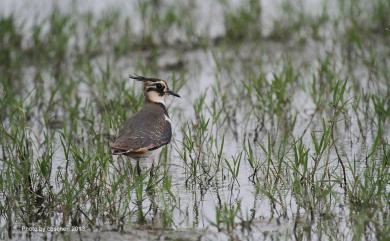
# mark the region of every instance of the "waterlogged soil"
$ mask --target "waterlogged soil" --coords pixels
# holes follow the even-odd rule
[[[287,56],[294,68],[300,69],[299,83],[309,82],[313,74],[321,65],[320,60],[332,53],[339,76],[357,75],[361,77],[360,87],[377,91],[384,84],[370,85],[368,70],[358,60],[353,71],[344,69],[342,46],[331,41],[319,42],[308,40],[302,45],[289,42],[259,41],[247,40],[235,47],[216,45],[205,49],[197,48],[183,51],[174,47],[167,47],[160,49],[156,63],[162,77],[172,76],[172,72],[184,69],[186,82],[180,90],[181,99],[169,99],[168,108],[173,124],[174,136],[168,153],[169,161],[166,175],[171,176],[172,194],[175,202],[171,204],[172,228],[163,228],[162,221],[152,214],[152,209],[155,205],[153,198],[145,198],[141,204],[133,202],[129,203],[129,210],[134,210],[146,214],[143,221],[137,215],[127,220],[121,229],[104,224],[95,227],[79,225],[60,231],[61,226],[41,227],[32,225],[31,233],[26,231],[26,227],[15,225],[13,239],[18,240],[208,240],[281,240],[324,239],[349,240],[354,238],[353,216],[354,210],[348,209],[342,180],[333,186],[333,195],[326,213],[319,209],[310,211],[297,204],[296,195],[291,189],[279,190],[272,193],[283,198],[269,196],[264,190],[273,186],[259,187],[253,179],[253,168],[244,153],[248,139],[254,143],[254,154],[258,160],[265,161],[268,157],[260,146],[269,144],[269,136],[275,137],[277,144],[280,140],[279,134],[287,127],[280,124],[273,126],[271,118],[283,119],[281,114],[277,117],[270,112],[263,120],[261,116],[251,115],[251,101],[236,101],[249,98],[242,93],[245,76],[263,73],[267,82],[271,83],[275,75],[284,68],[282,59]],[[227,163],[232,163],[242,155],[236,177],[234,179],[223,161],[225,167],[214,174],[204,171],[205,176],[193,176],[183,158],[185,127],[200,125],[199,113],[195,113],[193,106],[204,94],[203,114],[205,119],[213,120],[212,105],[217,102],[221,90],[226,95],[223,101],[227,105],[219,108],[224,110],[226,121],[216,122],[215,126],[223,125],[222,131],[210,124],[207,129],[211,135],[224,144],[222,154]],[[310,150],[314,149],[310,132],[322,130],[322,113],[318,115],[318,107],[309,93],[310,86],[292,90],[288,90],[290,106],[286,113],[288,121],[295,118],[295,126],[286,131],[287,135],[302,139],[303,144]],[[337,137],[343,153],[352,164],[356,158],[358,169],[365,163],[360,163],[375,139],[375,131],[368,132],[365,140],[358,135],[361,127],[349,106],[348,132],[339,131]],[[133,59],[138,58],[145,62],[152,53],[145,51],[141,51],[115,60],[112,54],[108,53],[93,60],[97,73],[99,67],[108,62],[113,63],[113,71],[125,81],[137,68]],[[55,182],[55,172],[65,169],[64,162],[66,155],[62,152],[60,134],[55,141],[53,160],[53,173],[51,181]],[[239,207],[232,224],[217,225],[216,218],[224,204],[231,208]],[[328,168],[342,178],[342,172],[338,159],[338,154],[333,150],[328,153]],[[210,38],[223,34],[223,21],[216,18],[210,23]],[[154,165],[160,164],[158,152],[155,157],[143,161],[140,166],[145,173]],[[5,1],[2,14],[23,11],[21,7]],[[80,85],[79,90],[82,103],[91,99],[89,87]],[[52,129],[60,129],[65,124],[61,121],[62,111],[58,110],[52,123]],[[44,134],[38,122],[32,127],[37,143],[44,138]],[[106,8],[96,4],[83,4],[79,8],[89,10],[93,7],[96,15]],[[113,159],[120,165],[136,165],[133,160],[117,157]],[[378,215],[382,225],[388,221],[386,214],[382,212],[368,211],[369,214]],[[271,15],[275,14],[274,7],[267,2],[262,6],[265,13]],[[377,49],[388,54],[388,49],[384,41],[379,38]],[[200,4],[196,14],[209,16],[207,10]],[[137,93],[141,94],[141,85],[129,82],[128,86],[135,88]],[[383,139],[388,140],[390,135],[389,128],[384,128]],[[210,157],[206,150],[202,150],[204,161],[209,163]],[[67,11],[67,5],[61,2],[60,10]],[[366,239],[374,238],[370,233],[366,232]],[[312,7],[314,1],[308,1],[307,5]],[[354,174],[347,172],[347,178],[351,178]],[[123,4],[118,1],[113,7]],[[206,163],[201,167],[211,168]],[[1,224],[4,228],[5,222],[2,218]],[[285,159],[293,159],[293,154]],[[114,129],[109,135],[116,134]],[[56,218],[61,219],[61,213]],[[200,22],[200,26],[207,24]],[[354,87],[350,83],[348,88]]]

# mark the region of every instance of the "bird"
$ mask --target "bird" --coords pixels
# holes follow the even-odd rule
[[[143,90],[145,99],[143,107],[137,112],[128,118],[120,129],[116,138],[110,145],[113,155],[123,155],[139,161],[140,159],[149,157],[153,151],[158,149],[161,147],[170,143],[172,136],[172,131],[171,120],[167,110],[165,99],[169,95],[177,97],[181,96],[170,90],[166,81],[158,78],[150,78],[137,75],[130,75],[128,79],[132,79],[143,82]]]

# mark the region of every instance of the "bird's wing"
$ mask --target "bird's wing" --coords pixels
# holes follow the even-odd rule
[[[155,110],[147,110],[143,109],[135,115],[127,120],[119,135],[115,141],[111,145],[114,154],[123,154],[131,152],[136,152],[145,150],[153,150],[158,148],[169,143],[172,135],[170,122],[166,118],[163,112],[159,112]]]

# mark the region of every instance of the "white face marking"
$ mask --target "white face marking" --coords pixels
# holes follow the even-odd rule
[[[165,116],[165,120],[169,122],[170,123],[171,123],[171,119],[166,115],[163,116]]]
[[[152,102],[160,103],[164,105],[165,105],[165,95],[161,96],[160,93],[159,93],[155,91],[148,91],[146,94],[148,100],[150,100]]]
[[[167,88],[166,83],[162,81],[157,81],[159,82],[150,82],[146,83],[146,90],[145,94],[147,99],[152,102],[160,103],[164,105],[165,105],[165,95],[162,95],[161,97],[161,93],[158,91],[152,89],[160,89],[165,92]],[[160,86],[160,88],[157,87]]]

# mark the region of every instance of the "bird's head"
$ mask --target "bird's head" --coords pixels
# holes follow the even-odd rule
[[[169,89],[167,82],[164,80],[156,78],[149,78],[136,75],[130,75],[129,78],[144,82],[144,93],[146,101],[165,104],[165,97],[168,95],[172,95],[176,97],[180,97],[179,95]]]

